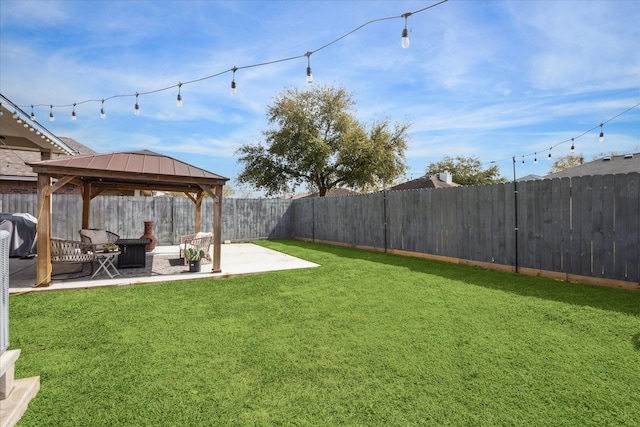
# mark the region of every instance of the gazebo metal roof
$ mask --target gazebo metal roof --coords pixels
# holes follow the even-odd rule
[[[191,165],[176,159],[147,150],[127,152],[119,152],[70,157],[29,163],[35,172],[47,174],[54,178],[60,178],[64,176],[75,176],[74,180],[84,184],[90,183],[95,188],[106,188],[121,189],[125,188],[150,189],[165,191],[199,191],[202,185],[207,186],[224,185],[228,178]]]

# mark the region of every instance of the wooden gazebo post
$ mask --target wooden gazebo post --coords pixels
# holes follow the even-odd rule
[[[37,234],[37,255],[36,285],[47,284],[51,281],[51,268],[50,229],[52,209],[52,198],[50,192],[51,176],[46,174],[38,174],[37,187],[37,192],[39,203],[39,211],[36,228]]]
[[[213,200],[214,202],[213,217],[213,245],[214,249],[213,256],[213,265],[212,272],[216,273],[221,272],[221,246],[222,242],[221,235],[221,228],[222,220],[221,222],[222,208],[222,195],[223,185],[215,185],[214,190],[215,196]]]
[[[212,220],[213,224],[213,249],[212,272],[215,273],[221,272],[221,245],[222,243],[221,234],[222,197],[223,185],[214,185],[210,187],[202,185],[199,186],[212,198],[214,204],[213,211],[213,216]],[[197,233],[200,229],[199,225],[201,220],[201,209],[202,195],[200,194],[196,203],[196,231]]]
[[[89,229],[90,213],[91,191],[91,183],[84,183],[83,187],[82,202],[83,203],[82,208],[82,229]]]
[[[202,215],[201,213],[202,209],[202,203],[204,195],[203,191],[198,191],[197,196],[195,200],[195,233],[199,233],[201,231]]]

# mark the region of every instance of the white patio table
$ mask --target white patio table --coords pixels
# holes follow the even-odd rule
[[[115,258],[119,255],[120,251],[113,251],[109,252],[97,252],[96,255],[97,261],[98,259],[99,266],[90,278],[92,279],[101,271],[105,271],[110,278],[120,275],[120,273],[116,267],[114,263]]]

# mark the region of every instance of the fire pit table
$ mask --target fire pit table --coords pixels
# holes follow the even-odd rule
[[[118,257],[118,268],[142,268],[146,267],[146,247],[152,240],[144,237],[143,239],[118,239],[115,243],[120,249],[120,253]]]

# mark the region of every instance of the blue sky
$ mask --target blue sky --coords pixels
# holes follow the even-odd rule
[[[438,3],[434,1],[32,1],[0,0],[0,92],[29,113],[33,103],[37,119],[54,134],[73,138],[99,152],[150,149],[230,178],[237,197],[247,192],[233,183],[241,167],[234,152],[242,144],[262,141],[262,131],[269,127],[264,112],[275,96],[288,87],[305,88],[306,57],[236,71],[237,95],[230,95],[231,69],[303,55],[319,48],[371,20],[398,16]],[[342,85],[355,96],[357,117],[366,124],[380,118],[411,123],[407,180],[422,175],[429,163],[451,156],[477,157],[486,167],[496,160],[503,176],[513,177],[511,156],[517,156],[516,176],[547,174],[552,157],[569,153],[570,141],[640,102],[640,1],[450,1],[408,17],[411,45],[407,50],[399,46],[404,18],[376,21],[310,56],[315,84]],[[598,143],[599,128],[575,139],[576,151],[590,160],[600,152],[640,152],[640,106],[604,124],[605,142]],[[182,86],[183,107],[176,107],[177,87],[138,97],[141,114],[134,116],[135,94],[153,91],[220,73],[221,75]],[[100,119],[101,102],[82,102],[113,97],[103,104],[108,118]],[[49,105],[54,104],[55,122],[48,122]],[[70,121],[73,102],[78,120]]]

